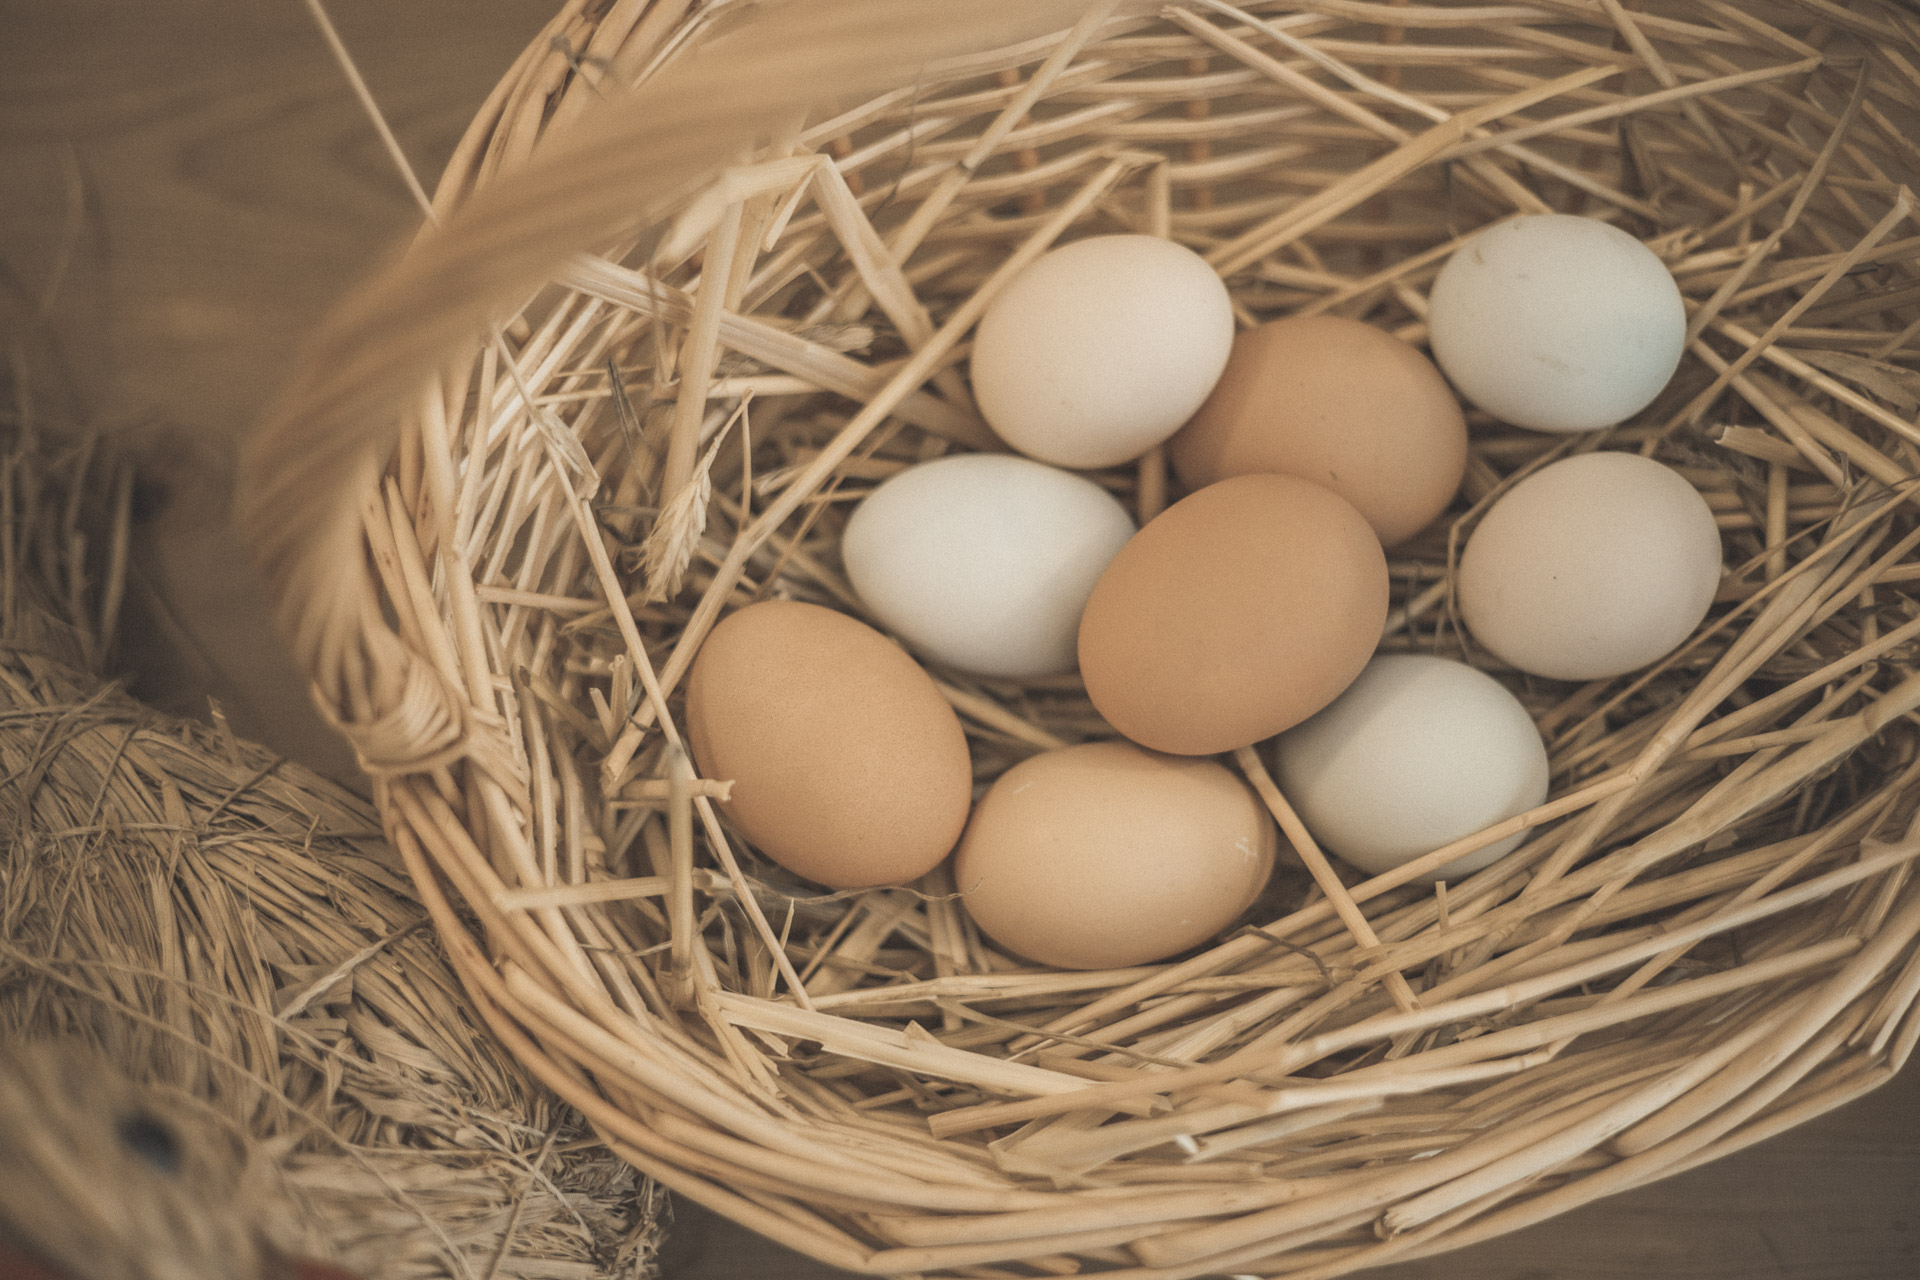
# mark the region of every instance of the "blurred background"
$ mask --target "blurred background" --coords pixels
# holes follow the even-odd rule
[[[260,590],[228,523],[236,448],[289,367],[298,344],[330,302],[414,231],[419,217],[300,0],[0,1],[0,356],[13,361],[44,429],[95,429],[120,439],[140,457],[134,569],[122,663],[133,691],[165,711],[205,717],[214,699],[238,732],[350,783],[357,778],[349,752],[320,723],[267,618]],[[1912,1280],[1920,1275],[1920,1073],[1910,1070],[1892,1086],[1828,1117],[1730,1159],[1457,1254],[1378,1272],[1390,1280]],[[559,0],[331,0],[327,8],[428,188],[484,96],[553,13]],[[837,1276],[683,1202],[663,1260],[666,1280]]]

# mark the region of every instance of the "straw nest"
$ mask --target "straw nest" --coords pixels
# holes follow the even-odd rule
[[[1920,20],[1894,3],[1554,0],[1492,5],[1197,0],[1177,6],[617,3],[571,3],[499,87],[439,186],[432,228],[323,326],[252,459],[248,519],[319,697],[378,777],[380,810],[490,1027],[636,1165],[692,1198],[822,1259],[864,1272],[1332,1275],[1478,1240],[1732,1151],[1883,1084],[1920,1039],[1916,805],[1920,390],[1920,229],[1913,220]],[[1333,311],[1421,340],[1426,287],[1461,237],[1519,211],[1606,217],[1660,253],[1688,299],[1688,356],[1666,395],[1635,420],[1597,436],[1542,437],[1475,416],[1469,478],[1442,527],[1397,550],[1386,648],[1458,655],[1503,677],[1537,715],[1555,771],[1546,805],[1394,873],[1363,880],[1307,848],[1247,926],[1176,962],[1110,973],[1035,971],[982,941],[938,874],[910,887],[826,896],[790,881],[727,830],[719,780],[686,776],[675,692],[718,616],[769,594],[860,612],[835,553],[847,505],[882,476],[954,449],[992,449],[963,377],[970,326],[1006,278],[1058,240],[1112,230],[1172,235],[1228,279],[1242,320]],[[1572,450],[1640,450],[1675,466],[1706,496],[1725,534],[1725,587],[1699,634],[1654,669],[1578,687],[1501,672],[1454,623],[1450,574],[1463,534],[1515,479]],[[1005,685],[934,671],[968,728],[981,783],[1032,751],[1108,734],[1071,679]],[[1418,873],[1530,823],[1528,842],[1465,882],[1424,888]],[[1153,455],[1097,477],[1148,517],[1174,494]],[[1267,789],[1257,752],[1236,763]]]
[[[130,475],[87,442],[37,443],[21,423],[25,394],[0,415],[0,991],[0,1255],[34,1254],[74,1280],[263,1280],[276,1256],[332,1260],[368,1280],[503,1277],[557,1280],[649,1275],[662,1208],[658,1191],[593,1140],[573,1111],[536,1084],[483,1033],[367,804],[339,787],[219,728],[173,720],[139,704],[99,675],[115,629],[129,527]]]

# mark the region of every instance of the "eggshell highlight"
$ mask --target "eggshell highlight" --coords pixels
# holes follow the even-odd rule
[[[1419,532],[1444,511],[1460,485],[1468,459],[1465,416],[1443,376],[1419,350],[1379,328],[1344,317],[1321,315],[1276,320],[1237,334],[1225,370],[1201,410],[1169,441],[1168,456],[1181,480],[1192,489],[1250,472],[1284,472],[1317,482],[1348,500],[1369,521],[1383,545],[1391,546]]]
[[[933,868],[952,849],[964,826],[971,796],[971,767],[964,733],[954,712],[930,678],[898,645],[863,623],[827,608],[799,602],[769,601],[748,606],[724,618],[707,637],[688,675],[685,718],[688,741],[703,776],[734,781],[732,796],[721,808],[765,855],[802,877],[839,889],[905,883]]]
[[[1350,504],[1323,486],[1293,476],[1255,473],[1223,480],[1180,500],[1143,528],[1117,555],[1092,593],[1080,624],[1079,653],[1083,681],[1095,707],[1120,733],[1153,750],[1186,755],[1212,754],[1252,744],[1293,726],[1333,700],[1363,668],[1377,645],[1388,607],[1389,587],[1385,556],[1369,525]]]
[[[1240,778],[1214,762],[1157,755],[1126,743],[1106,742],[1073,746],[1036,755],[1006,771],[981,799],[955,857],[954,876],[966,908],[983,931],[1002,946],[1042,964],[1075,969],[1115,968],[1157,961],[1204,942],[1231,924],[1258,896],[1271,873],[1278,836],[1272,820]]]

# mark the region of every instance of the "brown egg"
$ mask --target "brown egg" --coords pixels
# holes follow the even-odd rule
[[[771,601],[747,606],[724,619],[705,640],[689,674],[685,718],[689,743],[702,775],[736,783],[724,810],[761,852],[795,873],[834,888],[854,888],[908,882],[935,866],[953,847],[965,823],[971,795],[970,755],[959,720],[930,677],[897,645],[867,625],[827,608],[798,602]]]
[[[1120,732],[1150,749],[1179,754],[1207,754],[1246,746],[1287,729],[1331,702],[1362,670],[1377,645],[1387,611],[1389,587],[1385,556],[1369,525],[1350,504],[1326,488],[1292,475],[1251,474],[1220,481],[1171,506],[1128,541],[1098,581],[1082,617],[1078,645],[1080,669],[1093,706]]]
[[[1207,402],[1168,444],[1170,460],[1184,484],[1196,489],[1234,475],[1271,471],[1295,475],[1321,483],[1346,499],[1369,521],[1383,545],[1393,546],[1431,523],[1449,505],[1463,478],[1468,455],[1464,413],[1438,369],[1420,351],[1383,330],[1346,317],[1288,317],[1237,334],[1227,366]]]
[[[1128,743],[1103,742],[1048,751],[1016,765],[1000,777],[978,804],[955,856],[954,875],[964,904],[982,931],[1008,949],[1043,964],[1076,969],[1116,968],[1156,961],[1202,943],[1230,925],[1258,896],[1272,869],[1278,836],[1272,820],[1244,782],[1215,762],[1155,754]]]

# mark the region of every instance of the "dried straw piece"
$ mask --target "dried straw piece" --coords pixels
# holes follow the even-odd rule
[[[365,1278],[521,1276],[536,1280],[648,1274],[659,1237],[660,1193],[594,1144],[581,1121],[486,1038],[367,804],[338,786],[214,728],[169,719],[103,681],[129,531],[130,470],[94,459],[91,445],[40,443],[31,421],[0,421],[5,611],[0,618],[0,801],[9,833],[0,860],[0,1043],[0,1235],[85,1275],[140,1280],[193,1275],[261,1276],[272,1253],[332,1259]],[[114,1137],[123,1117],[151,1117],[182,1154],[188,1176],[155,1176]]]
[[[635,3],[601,27],[571,8],[556,25],[627,78],[607,85],[549,50],[531,50],[470,133],[436,201],[451,231],[372,287],[289,397],[282,425],[319,434],[408,415],[404,448],[366,522],[377,582],[358,545],[326,570],[396,615],[321,616],[338,590],[275,559],[317,683],[343,722],[418,723],[414,769],[390,767],[382,808],[478,1008],[519,1058],[588,1113],[620,1154],[688,1196],[837,1265],[873,1272],[1332,1275],[1470,1240],[1738,1147],[1880,1082],[1920,1041],[1915,815],[1920,461],[1920,261],[1906,235],[1920,104],[1914,33],[1884,0],[1390,5],[1338,0],[1063,5],[1051,36],[977,31],[979,49],[937,66],[874,68],[896,45],[840,43],[832,56],[879,93],[767,124],[758,152],[712,144],[609,213],[604,185],[675,145],[592,105],[635,88],[730,115],[741,78],[781,75],[795,54],[689,70],[729,7]],[[1426,292],[1445,257],[1481,226],[1542,208],[1590,213],[1629,228],[1669,261],[1691,312],[1688,354],[1670,392],[1636,421],[1579,441],[1510,432],[1476,414],[1467,492],[1436,530],[1397,552],[1389,647],[1465,657],[1505,678],[1541,718],[1555,775],[1544,805],[1387,875],[1361,879],[1301,847],[1246,928],[1175,962],[1101,974],[1037,971],[976,935],[944,876],[864,894],[819,894],[736,842],[680,751],[677,690],[705,634],[728,609],[773,594],[858,611],[834,545],[849,501],[874,481],[955,449],[994,448],[959,377],[971,323],[1014,270],[1064,237],[1127,230],[1177,238],[1225,272],[1242,324],[1290,312],[1347,314],[1422,341]],[[1728,569],[1707,624],[1649,670],[1571,690],[1506,672],[1474,649],[1450,608],[1459,545],[1506,486],[1557,457],[1584,448],[1642,449],[1703,491],[1724,533]],[[551,288],[523,280],[500,346],[476,340],[382,420],[363,381],[402,375],[374,355],[419,298],[473,296],[439,269],[485,243],[553,266]],[[1075,680],[989,681],[935,672],[968,728],[981,783],[1033,750],[1108,736]],[[1159,456],[1096,477],[1146,516],[1181,495]],[[1524,844],[1464,882],[1427,889],[1425,873],[1524,828]],[[652,546],[686,556],[684,585],[622,577]],[[1251,750],[1238,763],[1282,820],[1292,811]],[[299,464],[264,451],[261,511]],[[461,691],[450,707],[393,711],[395,692]],[[694,463],[751,396],[751,432]],[[363,753],[394,765],[390,736],[358,727]],[[802,40],[756,14],[734,36]],[[444,336],[461,302],[423,317]]]

